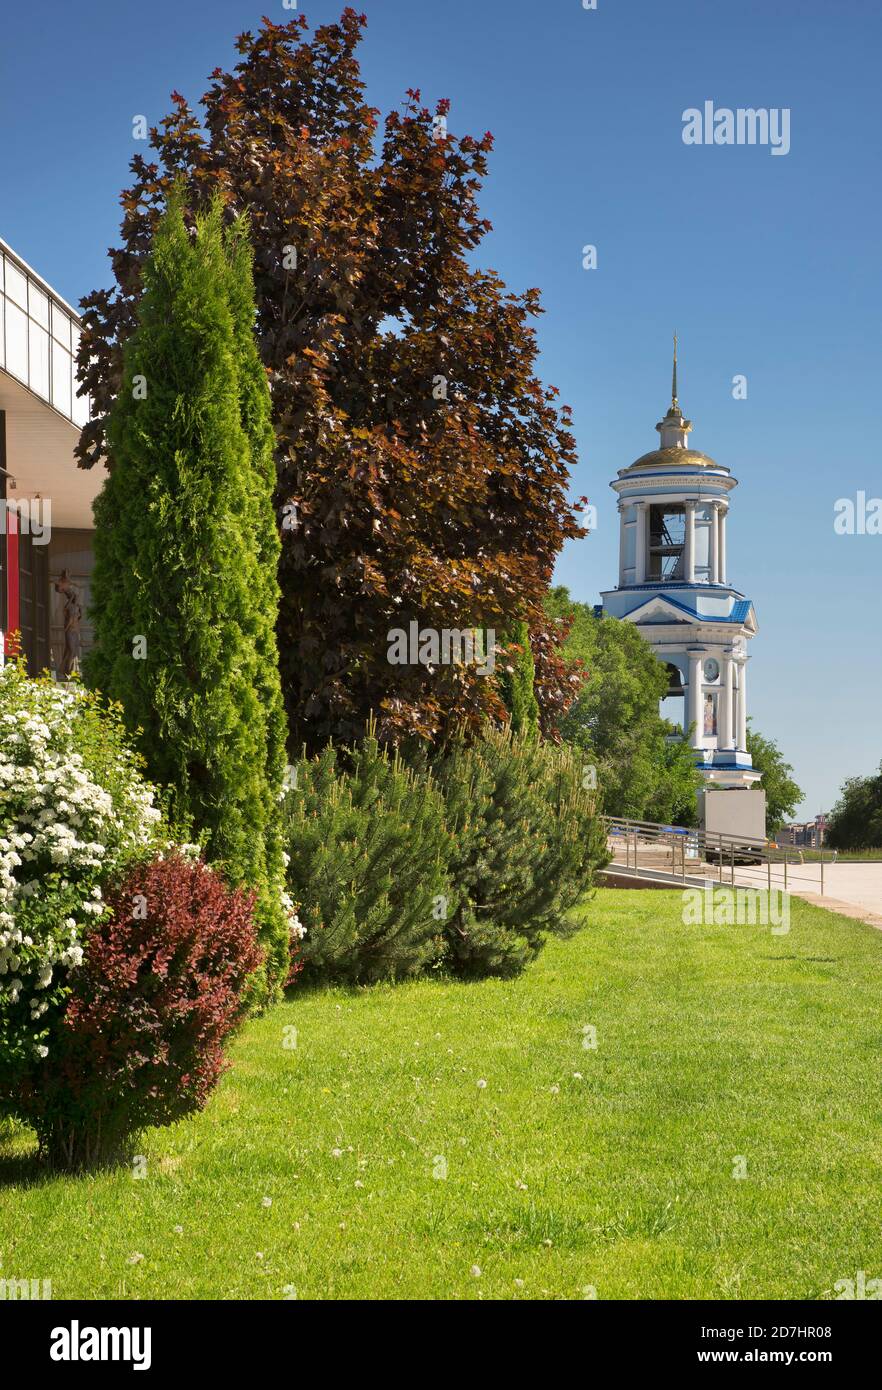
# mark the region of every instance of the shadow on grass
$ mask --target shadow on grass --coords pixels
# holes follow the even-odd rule
[[[284,1002],[296,1002],[301,999],[327,992],[331,989],[336,989],[347,995],[355,995],[362,991],[365,987],[348,984],[342,984],[326,981],[317,976],[307,977],[298,976],[294,981],[285,987],[283,994]]]
[[[349,981],[324,978],[318,974],[304,978],[299,977],[284,989],[284,1003],[296,1003],[319,996],[335,993],[346,999],[358,999],[368,997],[374,992],[398,985],[438,979],[448,983],[458,983],[458,977],[440,970],[425,974],[399,979],[385,978],[358,983]],[[270,1008],[257,1017],[267,1017],[271,1012]]]
[[[130,1161],[130,1155],[126,1154],[71,1168],[56,1165],[40,1154],[35,1136],[22,1126],[11,1135],[0,1136],[0,1190],[9,1187],[38,1187],[63,1178],[82,1178],[127,1167]]]
[[[0,1188],[20,1186],[32,1187],[41,1185],[54,1179],[60,1175],[53,1169],[40,1157],[35,1140],[26,1148],[22,1146],[23,1131],[21,1137],[0,1139]]]

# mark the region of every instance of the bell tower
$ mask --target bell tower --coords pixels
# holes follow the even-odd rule
[[[760,779],[747,751],[748,644],[758,630],[752,602],[728,582],[727,522],[732,492],[738,483],[727,468],[689,445],[692,424],[680,409],[677,380],[677,339],[675,334],[671,404],[657,427],[660,446],[620,471],[610,485],[617,495],[620,526],[618,586],[602,594],[602,613],[633,623],[670,671],[669,697],[684,697],[683,727],[707,786],[734,789],[749,788]]]

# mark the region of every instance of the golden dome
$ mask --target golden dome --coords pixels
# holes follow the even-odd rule
[[[667,447],[652,451],[640,457],[622,472],[641,471],[647,467],[661,470],[685,466],[692,467],[722,469],[721,465],[717,464],[712,458],[701,452],[683,447]]]

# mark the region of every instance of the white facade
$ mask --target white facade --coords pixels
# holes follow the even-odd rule
[[[74,309],[8,245],[0,239],[0,635],[0,654],[6,646],[23,654],[32,673],[58,669],[64,652],[65,602],[55,585],[66,574],[78,593],[84,613],[88,612],[93,561],[93,501],[105,478],[102,464],[85,471],[79,468],[73,451],[91,409],[88,395],[77,395],[76,357],[82,325]],[[91,627],[84,616],[81,631],[83,651],[91,644]]]
[[[710,785],[728,788],[750,788],[759,778],[747,753],[748,643],[758,630],[752,603],[728,583],[727,523],[731,494],[737,483],[728,469],[688,446],[692,423],[682,415],[677,398],[675,358],[672,404],[657,426],[661,446],[620,471],[611,486],[619,497],[620,531],[619,579],[617,588],[602,594],[603,613],[633,623],[671,672],[670,696],[684,696],[684,724],[699,767]]]

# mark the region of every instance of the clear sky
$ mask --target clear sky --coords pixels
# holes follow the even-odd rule
[[[878,444],[882,314],[879,75],[882,5],[873,0],[599,0],[591,11],[573,0],[364,0],[369,22],[362,57],[370,101],[384,111],[417,85],[428,103],[451,98],[450,130],[497,136],[482,207],[495,226],[482,255],[514,288],[541,287],[546,313],[539,326],[543,374],[573,407],[581,458],[573,493],[587,493],[600,510],[597,533],[566,549],[558,577],[587,602],[617,581],[617,519],[609,479],[658,441],[653,427],[668,404],[671,331],[680,331],[680,400],[694,423],[693,444],[730,467],[740,482],[729,517],[729,578],[755,602],[761,632],[751,645],[750,698],[755,727],[779,741],[806,792],[803,815],[829,808],[844,777],[874,770],[882,756],[882,536],[835,534],[833,505],[839,497],[882,496]],[[162,118],[174,87],[196,102],[214,66],[233,63],[233,37],[267,13],[280,23],[291,16],[279,0],[153,0],[145,5],[108,0],[4,6],[0,52],[0,234],[71,302],[110,279],[105,250],[117,241],[119,191],[127,181],[134,115]],[[768,147],[686,146],[681,113],[708,100],[720,107],[790,108],[791,153],[774,157]],[[339,16],[342,0],[301,3],[312,24]],[[598,269],[582,269],[582,247],[597,245]],[[732,399],[734,375],[747,376],[747,400]]]

